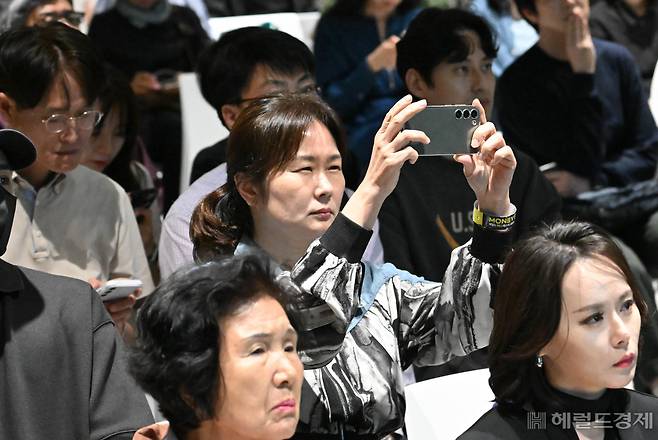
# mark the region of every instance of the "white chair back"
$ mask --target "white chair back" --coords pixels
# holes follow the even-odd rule
[[[202,149],[215,143],[228,136],[228,131],[222,124],[216,111],[206,102],[201,93],[195,73],[183,73],[178,76],[180,91],[182,126],[182,135],[183,139],[182,146],[180,189],[181,194],[189,185],[189,180],[193,161],[197,153]]]
[[[440,377],[410,385],[405,388],[405,394],[407,403],[405,421],[408,436],[409,440],[454,440],[471,426],[485,413],[492,408],[494,396],[489,386],[488,381],[490,374],[488,368]]]

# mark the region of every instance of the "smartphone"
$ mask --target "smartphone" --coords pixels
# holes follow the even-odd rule
[[[422,156],[429,156],[463,154],[476,154],[478,150],[471,147],[471,140],[474,132],[480,124],[480,115],[478,109],[470,105],[442,105],[440,106],[428,106],[407,122],[406,128],[423,131],[430,139],[430,144],[414,143],[410,144]]]
[[[123,279],[119,278],[110,280],[104,285],[96,290],[104,302],[125,298],[131,294],[137,289],[142,287],[142,282],[137,279]]]
[[[560,168],[556,162],[550,162],[539,166],[539,168],[540,172],[544,173],[546,172],[559,170]]]
[[[130,198],[133,209],[142,208],[149,208],[155,199],[157,195],[157,188],[146,188],[148,189],[137,190],[129,192],[128,194]]]
[[[161,85],[163,89],[169,89],[178,87],[178,72],[172,69],[161,69],[154,72],[154,73],[158,81]]]

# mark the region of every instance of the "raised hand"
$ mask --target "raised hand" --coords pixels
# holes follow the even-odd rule
[[[594,73],[596,65],[596,52],[589,28],[588,19],[588,15],[585,8],[581,6],[580,1],[576,0],[569,16],[567,25],[566,40],[566,46],[567,56],[572,69],[576,73]]]
[[[480,111],[481,125],[477,128],[473,135],[471,146],[480,150],[477,154],[469,155],[455,155],[453,159],[463,164],[465,177],[477,198],[479,208],[483,211],[499,216],[508,215],[510,210],[509,189],[516,166],[516,160],[512,150],[509,146],[505,145],[505,141],[501,133],[496,131],[494,124],[487,121],[485,112],[479,100],[475,99],[472,104]]]
[[[429,143],[429,139],[424,132],[416,130],[402,130],[406,122],[425,108],[427,104],[425,100],[413,102],[411,96],[407,95],[396,103],[389,111],[375,137],[371,159],[364,179],[348,202],[342,212],[353,221],[367,229],[371,229],[384,200],[394,189],[398,181],[401,167],[408,161],[414,164],[418,157],[418,152],[409,145],[413,142]]]
[[[367,56],[366,60],[370,68],[374,73],[384,69],[396,69],[396,64],[397,52],[396,45],[400,38],[394,35],[385,40]]]

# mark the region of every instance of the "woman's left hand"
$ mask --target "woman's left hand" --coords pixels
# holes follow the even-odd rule
[[[465,177],[476,195],[479,209],[497,216],[504,216],[510,214],[510,208],[509,189],[516,166],[516,159],[511,148],[507,146],[501,133],[496,131],[494,124],[487,121],[485,112],[478,99],[474,99],[472,105],[479,109],[481,124],[475,131],[472,139],[471,146],[480,150],[477,154],[467,155],[455,155],[454,160],[463,164]]]

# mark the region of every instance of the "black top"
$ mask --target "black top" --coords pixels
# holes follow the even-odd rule
[[[95,291],[86,282],[17,267],[0,260],[0,424],[0,439],[73,439],[108,440],[131,439],[135,429],[154,423],[144,395],[127,373],[124,350],[114,325]]]
[[[442,281],[449,262],[452,250],[470,239],[473,231],[472,212],[476,198],[463,175],[463,166],[450,158],[428,156],[419,158],[415,165],[406,164],[402,169],[398,183],[392,194],[386,199],[380,213],[380,236],[384,249],[384,259],[397,267],[433,281]],[[517,165],[510,188],[510,200],[519,209],[512,235],[514,241],[533,227],[554,220],[559,216],[561,204],[559,196],[551,185],[539,171],[534,161],[522,152],[516,151]]]
[[[203,149],[198,152],[193,161],[190,178],[190,184],[191,184],[203,175],[226,161],[226,151],[228,140],[227,138],[217,142],[216,144]]]
[[[503,74],[498,82],[496,102],[503,133],[507,142],[529,154],[540,165],[555,161],[565,170],[587,178],[596,186],[621,186],[652,178],[655,173],[658,153],[658,129],[648,106],[634,61],[628,50],[617,44],[594,39],[596,51],[596,70],[594,74],[574,74],[569,63],[552,58],[536,45],[515,61]]]
[[[624,0],[601,0],[592,6],[590,17],[590,27],[592,36],[621,44],[631,52],[639,68],[645,92],[648,93],[658,57],[658,10],[657,3],[652,0],[647,0],[647,10],[645,15],[639,18]]]
[[[558,398],[562,402],[561,406],[549,406],[545,408],[527,409],[515,407],[504,407],[497,405],[480,418],[474,425],[457,439],[461,440],[579,440],[574,427],[576,421],[594,420],[596,413],[600,421],[598,426],[605,428],[605,440],[633,440],[654,439],[656,436],[653,425],[658,414],[658,398],[649,395],[626,389],[607,390],[599,399],[592,400],[582,399],[552,389],[553,396]]]
[[[89,30],[89,36],[101,51],[106,61],[125,73],[131,79],[137,71],[155,72],[162,69],[171,69],[178,72],[186,72],[194,70],[198,56],[209,40],[196,15],[192,10],[186,7],[172,6],[170,15],[163,23],[147,25],[143,28],[137,28],[115,8],[94,17]]]

